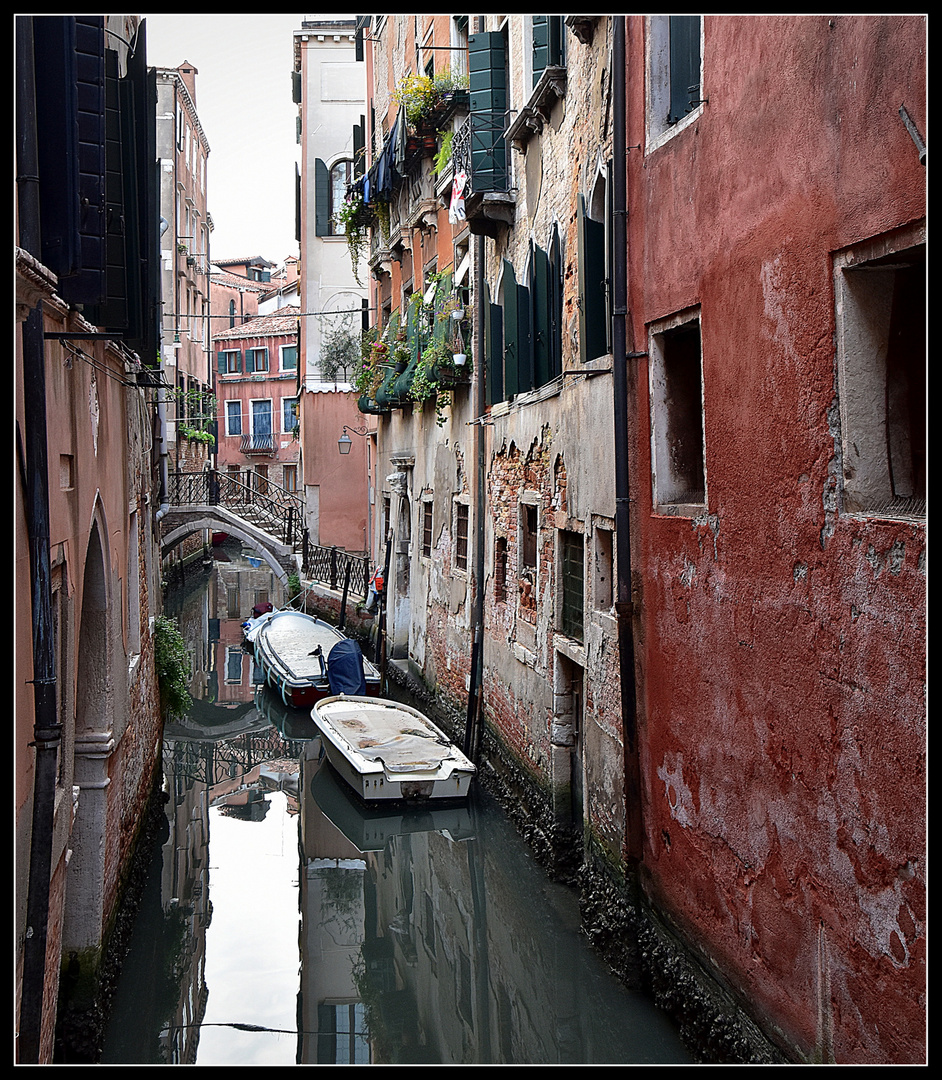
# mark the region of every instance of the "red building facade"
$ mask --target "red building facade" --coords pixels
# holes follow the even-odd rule
[[[687,83],[697,88],[683,118],[661,131],[650,100],[668,62],[658,49],[670,16],[627,19],[628,269],[629,348],[642,354],[632,372],[633,559],[642,598],[637,610],[644,881],[647,892],[705,952],[742,997],[775,1022],[783,1043],[811,1061],[920,1062],[925,1050],[925,245],[925,171],[918,132],[925,132],[926,23],[913,17],[694,18],[695,57]]]

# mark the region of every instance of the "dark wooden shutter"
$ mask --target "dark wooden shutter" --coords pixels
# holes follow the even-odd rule
[[[604,224],[587,217],[584,199],[580,194],[577,205],[579,296],[580,357],[583,363],[605,354],[607,350],[607,306],[605,294],[605,233]]]
[[[528,288],[516,282],[513,268],[509,261],[504,260],[503,279],[504,375],[504,389],[506,399],[533,388],[532,357],[530,327],[530,298]]]
[[[669,16],[670,38],[670,101],[669,122],[674,123],[690,112],[700,98],[700,16]]]
[[[329,193],[330,181],[329,170],[324,160],[317,158],[315,162],[314,194],[315,208],[315,235],[320,236],[326,236],[331,234],[330,223]]]
[[[472,192],[506,191],[507,179],[506,145],[503,136],[508,103],[505,38],[501,32],[488,32],[470,35],[468,39],[469,99],[471,114],[471,172],[470,183]]]
[[[563,49],[564,35],[563,18],[560,16],[532,15],[532,83],[534,87],[547,66],[560,66],[563,62]]]
[[[550,269],[547,254],[540,247],[533,245],[531,249],[531,281],[532,341],[533,367],[533,386],[538,387],[549,381],[552,376],[551,345],[552,330],[550,308],[551,299],[550,288]]]
[[[504,400],[503,360],[503,313],[500,306],[491,302],[489,291],[485,285],[485,334],[486,376],[485,387],[487,404],[491,405]]]

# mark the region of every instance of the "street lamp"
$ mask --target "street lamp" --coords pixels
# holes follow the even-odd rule
[[[352,441],[347,433],[348,427],[344,425],[342,433],[338,441],[338,447],[341,455],[345,455],[349,454],[352,445]],[[370,433],[367,429],[360,430],[352,428],[349,430],[358,435],[364,436]]]

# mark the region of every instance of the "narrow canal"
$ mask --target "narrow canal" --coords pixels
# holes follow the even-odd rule
[[[152,862],[107,1026],[102,1064],[288,1065],[293,1064],[688,1064],[694,1062],[668,1016],[613,978],[580,934],[576,894],[546,876],[495,802],[478,788],[466,804],[439,809],[368,811],[351,797],[322,756],[319,738],[309,715],[285,708],[257,679],[250,655],[242,649],[241,621],[259,600],[284,601],[269,570],[236,549],[218,548],[215,566],[172,596],[169,613],[177,617],[193,657],[193,707],[185,720],[167,727],[164,748],[165,828]]]

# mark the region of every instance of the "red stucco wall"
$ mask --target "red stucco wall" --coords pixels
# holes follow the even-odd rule
[[[870,1063],[922,1061],[924,1052],[925,524],[853,516],[840,512],[832,252],[916,221],[925,214],[925,170],[897,110],[903,103],[925,134],[925,21],[919,16],[704,18],[704,109],[698,120],[654,152],[629,151],[629,305],[635,349],[646,349],[649,323],[698,305],[701,319],[707,506],[703,515],[675,518],[652,511],[646,360],[638,362],[634,444],[636,563],[643,582],[643,646],[639,651],[646,886],[651,897],[718,963],[721,974],[802,1056]],[[644,144],[644,17],[629,17],[628,144]]]

